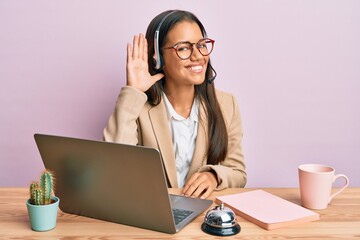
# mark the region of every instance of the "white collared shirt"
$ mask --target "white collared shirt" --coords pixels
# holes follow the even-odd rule
[[[185,118],[177,113],[172,106],[165,94],[162,94],[167,110],[167,114],[171,135],[172,133],[172,140],[175,154],[177,175],[178,187],[182,188],[184,186],[186,177],[188,173],[195,148],[195,142],[197,134],[198,126],[198,116],[199,102],[197,98],[194,99],[189,117]]]

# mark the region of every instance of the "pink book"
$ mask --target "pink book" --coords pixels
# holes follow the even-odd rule
[[[286,200],[262,190],[254,190],[251,191],[235,194],[220,196],[215,199],[215,202],[219,204],[222,202],[234,211],[237,215],[254,223],[265,229],[270,230],[276,229],[299,223],[314,221],[319,219],[319,214]]]

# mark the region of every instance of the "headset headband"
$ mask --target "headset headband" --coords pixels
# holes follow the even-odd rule
[[[166,19],[168,17],[172,14],[176,12],[177,12],[177,10],[173,10],[175,11],[172,11],[163,17],[163,18],[160,22],[156,29],[154,36],[154,57],[153,55],[154,62],[154,66],[156,70],[159,70],[161,68],[162,64],[160,56],[159,41],[159,35],[160,29],[163,23]]]

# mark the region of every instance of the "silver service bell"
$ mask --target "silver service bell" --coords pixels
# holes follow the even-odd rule
[[[241,228],[239,224],[238,224],[236,220],[236,216],[233,211],[229,208],[228,207],[224,207],[224,203],[219,204],[221,205],[215,207],[207,212],[205,217],[204,222],[201,227],[202,230],[207,233],[212,235],[221,236],[229,236],[234,235],[240,232]]]

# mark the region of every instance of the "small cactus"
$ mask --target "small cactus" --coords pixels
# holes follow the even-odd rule
[[[33,189],[32,197],[33,197],[32,201],[34,205],[43,205],[43,192],[41,188],[40,187],[36,187],[38,188]]]
[[[35,181],[31,183],[30,186],[30,195],[31,199],[34,199],[33,195],[34,191],[35,188],[39,188],[39,186],[38,182],[35,182]]]
[[[42,174],[40,178],[40,186],[43,192],[43,196],[44,200],[43,201],[45,205],[51,203],[51,196],[53,192],[53,185],[54,187],[53,179],[53,175],[50,171],[46,170],[42,173]]]
[[[30,202],[35,205],[46,205],[51,203],[51,197],[54,193],[54,190],[55,180],[52,172],[46,169],[41,175],[40,180],[40,184],[37,182],[32,182],[30,185],[30,198],[31,198]]]

